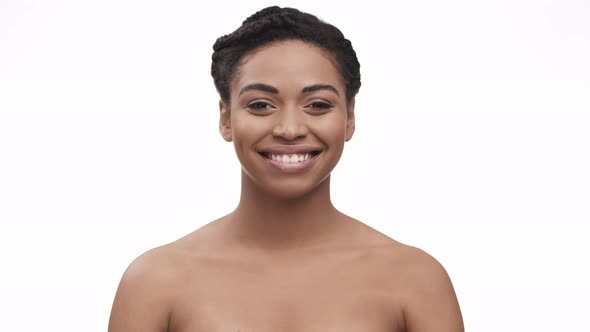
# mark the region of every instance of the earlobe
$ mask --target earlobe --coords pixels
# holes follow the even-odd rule
[[[226,106],[223,101],[220,100],[219,103],[220,114],[219,127],[220,133],[224,140],[228,142],[231,142],[233,138],[232,139],[230,112],[229,107],[226,107]]]

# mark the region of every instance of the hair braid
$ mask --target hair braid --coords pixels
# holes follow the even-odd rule
[[[360,75],[360,64],[350,41],[346,39],[340,30],[332,25],[322,21],[315,16],[292,8],[281,8],[277,6],[271,6],[263,9],[248,17],[236,31],[218,38],[213,46],[211,73],[217,90],[225,103],[229,103],[230,95],[230,83],[235,76],[241,59],[262,46],[281,40],[301,40],[315,45],[323,49],[332,55],[346,87],[346,93],[347,101],[350,102],[358,92],[361,86]]]

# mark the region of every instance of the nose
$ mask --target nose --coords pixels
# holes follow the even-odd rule
[[[281,137],[287,140],[293,140],[299,137],[304,137],[308,132],[308,128],[305,122],[304,113],[299,109],[295,107],[282,108],[278,113],[277,121],[273,128],[273,136],[277,137]]]

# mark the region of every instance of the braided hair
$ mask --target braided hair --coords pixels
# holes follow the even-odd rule
[[[211,73],[217,90],[223,102],[229,106],[230,92],[230,83],[235,77],[241,60],[247,55],[270,43],[287,40],[300,40],[314,45],[326,51],[332,58],[342,78],[346,88],[346,98],[349,105],[361,87],[360,74],[360,65],[350,41],[346,39],[340,30],[332,25],[322,21],[315,16],[292,8],[281,8],[277,6],[271,6],[263,9],[248,17],[236,31],[218,38],[213,47]]]

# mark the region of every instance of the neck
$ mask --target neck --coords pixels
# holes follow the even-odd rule
[[[330,198],[330,176],[311,191],[302,196],[294,198],[282,198],[264,191],[258,186],[242,171],[242,184],[240,201],[237,208],[230,215],[230,226],[231,232],[235,237],[235,241],[249,247],[267,250],[286,250],[318,245],[327,242],[328,237],[333,233],[335,223],[342,214],[332,205]]]

